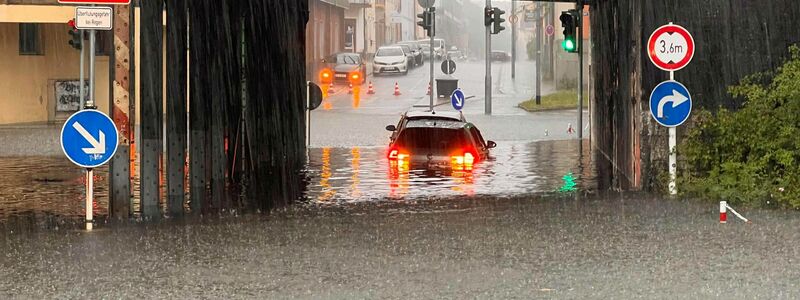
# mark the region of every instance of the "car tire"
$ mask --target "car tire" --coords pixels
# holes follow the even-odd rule
[[[408,69],[407,69],[402,73],[404,76],[408,74]]]

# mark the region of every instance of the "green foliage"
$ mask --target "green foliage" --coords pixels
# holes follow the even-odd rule
[[[754,206],[769,204],[800,209],[800,47],[791,46],[789,59],[773,73],[759,73],[746,77],[738,85],[728,88],[731,95],[745,100],[742,108],[736,111],[721,109],[715,115],[704,110],[694,114],[694,126],[678,149],[687,160],[688,170],[681,175],[679,187],[687,194],[717,200],[725,200],[735,204],[744,204]]]

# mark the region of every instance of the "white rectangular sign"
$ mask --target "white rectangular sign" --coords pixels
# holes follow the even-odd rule
[[[113,9],[110,7],[76,7],[75,22],[76,29],[89,30],[112,30],[113,26]]]

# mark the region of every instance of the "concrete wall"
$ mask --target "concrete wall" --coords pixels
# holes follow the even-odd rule
[[[41,25],[43,55],[19,55],[19,23],[0,23],[0,83],[0,124],[33,123],[51,122],[67,118],[66,114],[55,115],[55,89],[52,83],[56,80],[79,79],[79,52],[69,45],[68,25],[51,23]],[[107,56],[98,56],[96,68],[96,98],[99,109],[108,112],[109,68]],[[87,79],[88,77],[88,58],[87,60]]]

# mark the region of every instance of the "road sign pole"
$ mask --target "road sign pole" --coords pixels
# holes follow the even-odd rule
[[[84,36],[84,30],[79,30],[80,38],[81,41],[80,46],[80,70],[79,87],[80,105],[79,110],[83,109],[86,105],[85,94],[85,81],[84,66],[85,48],[83,44]]]
[[[677,155],[676,150],[677,138],[676,127],[670,127],[668,131],[669,131],[669,140],[668,144],[669,150],[669,174],[670,178],[669,185],[669,193],[673,196],[677,194],[676,180],[677,174]],[[674,71],[670,71],[670,80],[674,80]]]
[[[486,26],[485,39],[486,50],[485,57],[485,115],[491,115],[492,113],[491,92],[492,94],[491,73],[491,32],[491,24]],[[491,9],[491,0],[486,0],[486,10]]]
[[[90,57],[89,64],[89,99],[86,105],[89,108],[96,108],[95,101],[95,60],[96,44],[95,46],[96,38],[96,30],[90,30],[89,33],[90,42],[89,57]]]
[[[93,179],[93,169],[89,168],[87,170],[87,185],[86,198],[85,207],[86,205],[85,214],[85,227],[87,231],[93,230],[93,186],[94,188]]]
[[[311,90],[310,86],[311,82],[307,80],[306,93],[307,91],[306,104],[306,145],[307,151],[310,146],[311,136],[310,138],[311,132],[311,94],[310,96]]]

